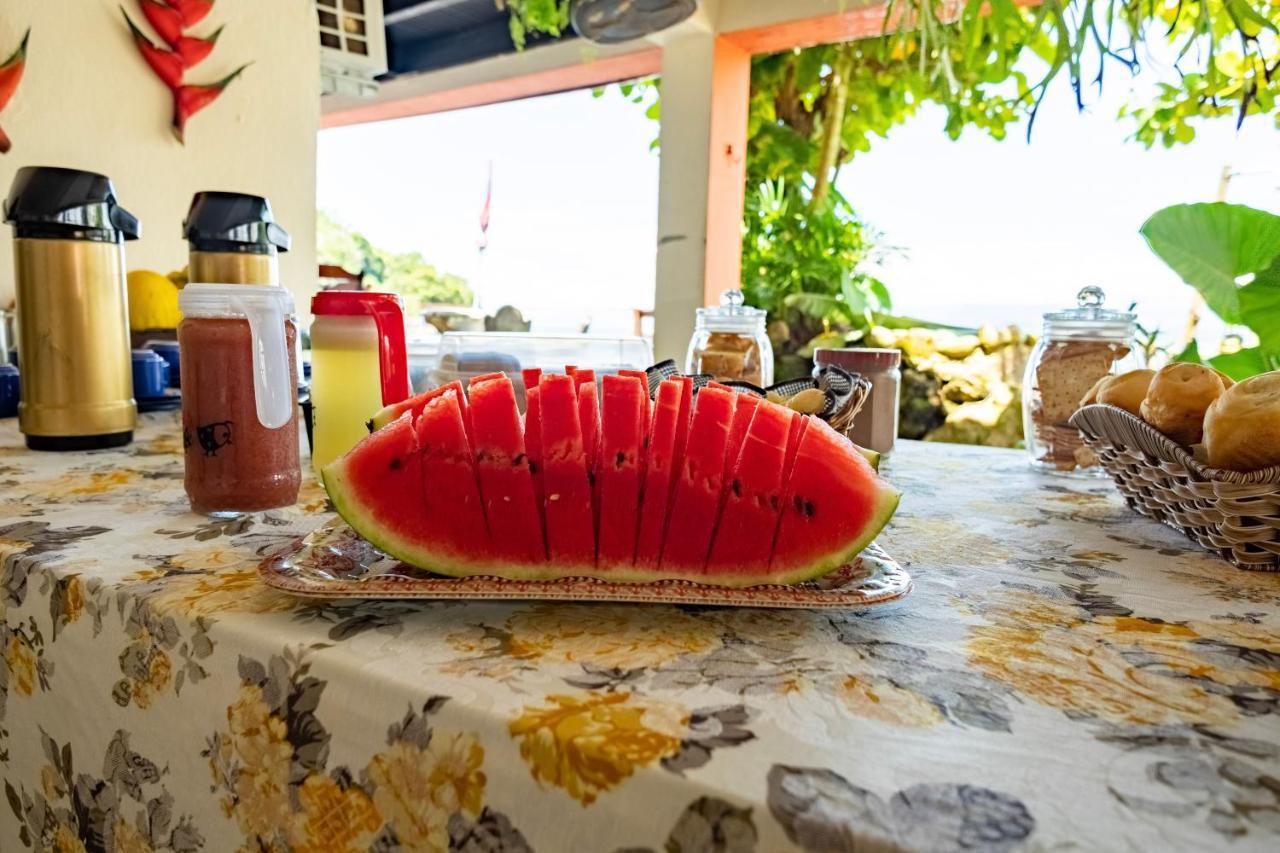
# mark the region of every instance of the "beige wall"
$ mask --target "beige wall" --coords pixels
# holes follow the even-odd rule
[[[186,249],[180,226],[193,192],[203,189],[243,191],[270,197],[277,218],[293,237],[293,250],[281,258],[282,279],[303,306],[315,286],[315,153],[319,111],[319,63],[313,0],[218,0],[210,16],[193,30],[200,36],[227,24],[212,55],[187,75],[188,82],[213,82],[248,60],[254,63],[220,98],[188,122],[185,148],[170,134],[171,96],[137,53],[119,11],[122,4],[148,33],[136,0],[14,0],[4,0],[0,8],[0,53],[8,55],[28,25],[32,27],[27,70],[17,94],[0,116],[0,122],[14,142],[11,152],[0,156],[0,194],[6,195],[18,166],[61,165],[105,173],[113,179],[122,204],[142,221],[143,237],[126,245],[128,267],[166,271],[185,265]],[[0,228],[0,306],[9,305],[14,295],[11,227]]]

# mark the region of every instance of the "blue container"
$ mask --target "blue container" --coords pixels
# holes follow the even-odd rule
[[[180,348],[177,341],[168,341],[152,340],[145,343],[144,348],[152,350],[162,357],[169,365],[169,387],[180,388]]]
[[[168,386],[170,368],[168,362],[157,353],[149,349],[139,349],[132,352],[132,365],[134,397],[140,399],[152,398],[164,395]]]
[[[8,364],[0,364],[0,419],[17,416],[20,396],[20,385],[19,372],[17,368]]]

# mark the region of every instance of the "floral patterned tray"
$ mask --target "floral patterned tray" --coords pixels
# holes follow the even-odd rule
[[[875,543],[868,547],[856,560],[817,580],[792,586],[766,585],[741,589],[724,588],[683,581],[660,581],[649,583],[620,583],[587,578],[571,578],[553,581],[520,581],[488,576],[448,578],[408,566],[376,549],[339,519],[334,519],[297,542],[294,546],[260,563],[259,575],[268,586],[299,596],[330,598],[399,598],[497,600],[501,599],[590,601],[784,608],[860,608],[889,602],[908,594],[913,586],[910,576]]]

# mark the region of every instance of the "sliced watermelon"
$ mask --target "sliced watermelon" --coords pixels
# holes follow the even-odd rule
[[[675,475],[682,461],[688,430],[688,405],[686,401],[691,394],[691,381],[683,376],[662,381],[655,401],[646,465],[640,524],[634,565],[639,570],[656,572],[660,563]]]
[[[587,460],[588,472],[595,473],[596,450],[600,431],[600,413],[594,371],[578,369],[572,374],[578,397],[578,408],[584,451]]]
[[[601,442],[596,481],[599,509],[597,566],[603,570],[631,567],[634,558],[640,510],[641,466],[643,458],[644,410],[643,401],[648,398],[639,379],[620,376],[603,376],[602,381]]]
[[[572,377],[565,375],[542,376],[538,390],[540,413],[546,535],[550,560],[567,570],[589,573],[595,562],[595,546],[591,489],[579,417],[577,395]]]
[[[761,401],[756,407],[736,462],[732,469],[725,492],[725,500],[706,568],[707,575],[746,574],[760,576],[767,574],[774,544],[785,483],[783,478],[788,438],[793,425],[800,417],[787,408]]]
[[[455,381],[446,384],[384,407],[372,416],[366,423],[368,430],[373,432],[391,423],[407,412],[412,414],[415,420],[429,402],[451,390],[457,393],[460,405],[465,412],[466,399],[461,381]]]
[[[649,382],[647,373],[643,371],[625,369],[619,371],[619,376],[637,379],[641,383],[642,393],[642,437],[641,446],[643,451],[640,462],[641,481],[643,485],[645,466],[649,441],[649,431],[652,423],[651,402],[649,391]]]
[[[475,459],[486,516],[493,531],[493,554],[498,560],[522,563],[538,563],[546,560],[544,533],[525,448],[523,430],[512,383],[503,373],[489,377],[479,377],[471,379],[469,413],[475,444]]]
[[[529,458],[532,477],[540,515],[543,511],[543,495],[540,406],[538,395],[538,387],[542,372],[535,367],[522,370],[522,376],[525,388],[525,400],[524,431],[526,452]],[[545,539],[545,519],[543,523]]]
[[[802,431],[782,507],[779,529],[770,563],[770,572],[775,583],[795,583],[821,576],[855,558],[884,527],[896,509],[901,496],[881,480],[863,456],[842,436],[820,419],[805,416],[808,426]]]
[[[689,426],[687,447],[676,485],[660,566],[663,572],[696,577],[705,567],[720,505],[731,427],[734,419],[735,393],[726,388],[709,385],[699,390]]]
[[[410,564],[446,575],[460,575],[511,570],[491,562],[490,539],[477,484],[472,452],[468,444],[457,392],[451,389],[427,403],[415,422],[411,412],[372,434],[321,472],[325,486],[339,513],[361,535],[382,550]]]

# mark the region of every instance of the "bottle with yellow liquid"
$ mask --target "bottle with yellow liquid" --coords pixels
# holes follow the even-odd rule
[[[312,363],[311,403],[313,423],[312,462],[317,473],[335,459],[348,451],[368,432],[366,423],[381,407],[405,400],[410,394],[403,309],[400,297],[394,294],[350,291],[327,291],[314,295],[311,306],[315,318],[310,330]]]

